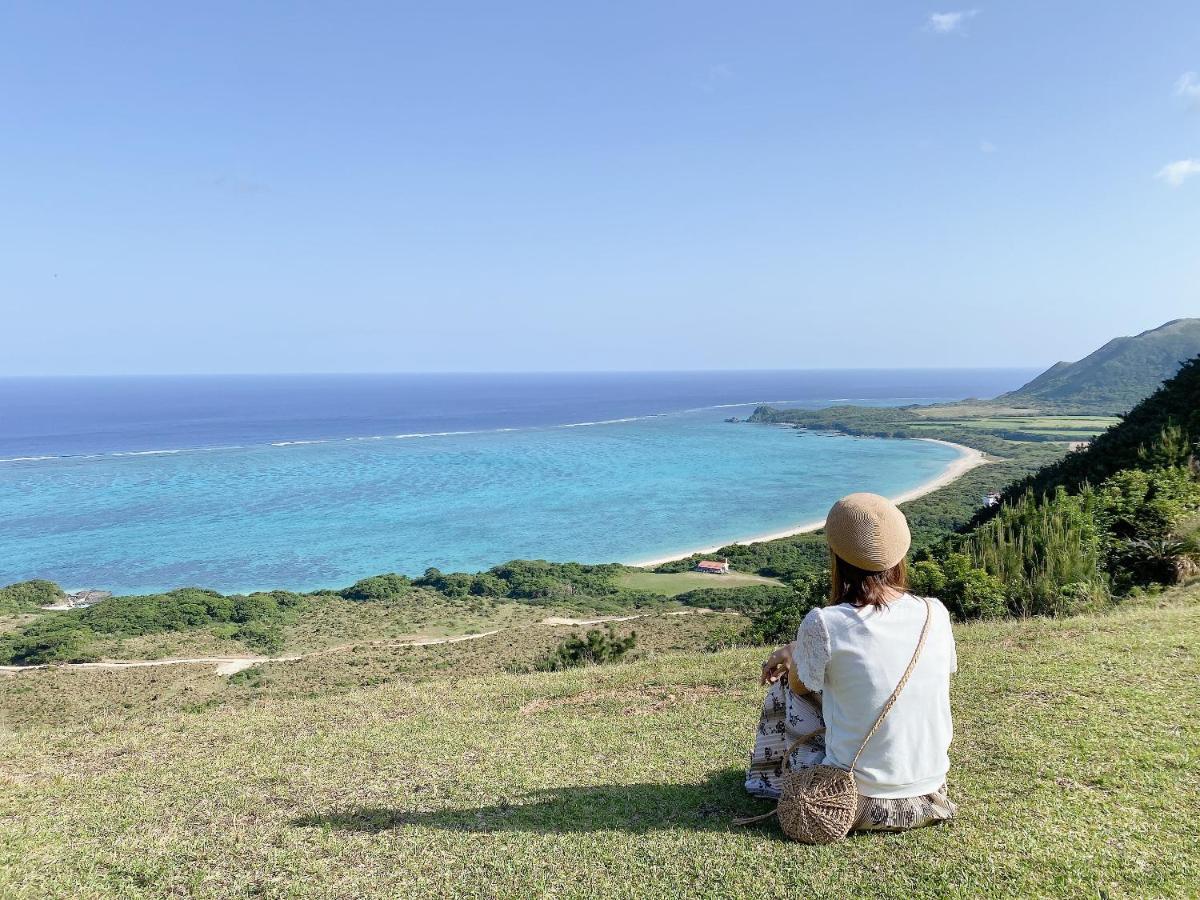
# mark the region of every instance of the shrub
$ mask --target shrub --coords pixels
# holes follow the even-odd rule
[[[588,630],[584,636],[573,636],[564,641],[550,654],[537,664],[536,669],[543,671],[556,671],[579,666],[615,662],[621,659],[636,646],[637,640],[636,632],[632,632],[624,638],[618,636],[614,628],[610,625],[603,631],[596,629]]]
[[[1119,472],[1106,480],[1097,491],[1098,517],[1102,528],[1115,540],[1142,540],[1161,539],[1170,536],[1182,522],[1200,508],[1200,484],[1186,467],[1177,466],[1148,470],[1131,469]]]
[[[0,589],[0,613],[9,613],[29,611],[59,602],[65,595],[56,583],[45,580],[30,580],[9,585]]]
[[[1180,583],[1200,573],[1200,544],[1194,537],[1168,536],[1134,539],[1121,543],[1112,550],[1109,560],[1133,583],[1139,585]]]
[[[749,645],[746,627],[735,620],[721,623],[711,632],[704,646],[705,652],[715,652]]]
[[[403,575],[394,573],[376,575],[362,580],[336,593],[344,599],[355,601],[372,601],[389,599],[405,595],[411,590],[412,586],[410,579]]]
[[[828,577],[814,576],[799,584],[803,589],[778,598],[764,609],[751,613],[749,624],[745,627],[741,639],[742,643],[753,645],[786,643],[793,640],[803,618],[812,609],[826,604],[830,589]]]
[[[918,596],[935,597],[941,597],[946,585],[946,576],[940,564],[934,559],[926,559],[914,562],[909,568],[909,582],[911,591]]]
[[[49,614],[26,626],[18,632],[5,635],[0,642],[0,664],[18,665],[91,661],[96,657],[85,649],[93,635],[91,631],[66,614]]]
[[[673,598],[678,602],[691,607],[719,610],[732,610],[745,614],[751,614],[765,609],[777,603],[785,602],[796,594],[794,588],[767,584],[758,584],[731,588],[701,588],[685,592]]]
[[[278,625],[253,622],[241,626],[234,632],[232,636],[247,646],[266,654],[276,654],[284,648],[284,640],[282,632]]]
[[[949,554],[943,564],[945,583],[943,598],[951,612],[960,619],[991,618],[1004,615],[1009,612],[1008,592],[1004,582],[998,577],[974,565],[970,557],[962,553]]]
[[[1003,584],[1013,611],[1023,615],[1038,614],[1056,615],[1072,612],[1074,607],[1064,604],[1063,584],[1089,584],[1088,596],[1107,589],[1107,580],[1102,570],[1103,548],[1096,514],[1097,506],[1095,494],[1086,487],[1078,495],[1069,495],[1060,487],[1053,497],[1039,498],[1029,491],[1018,501],[1002,508],[998,515],[972,533],[965,544],[972,568],[983,570]],[[963,607],[990,601],[991,586],[970,575],[962,586],[976,592],[975,598],[961,597]]]
[[[305,600],[299,595],[283,591],[242,596],[225,596],[213,591],[195,588],[184,588],[157,595],[115,597],[86,608],[46,615],[12,632],[0,636],[0,658],[21,664],[85,660],[91,656],[85,647],[97,635],[132,636],[233,624],[237,626],[232,636],[268,652],[275,652],[282,647],[282,635],[277,626],[294,619],[297,607]]]
[[[228,677],[228,683],[232,685],[239,685],[254,688],[262,687],[266,683],[265,670],[261,667],[257,666],[253,666],[234,673]]]

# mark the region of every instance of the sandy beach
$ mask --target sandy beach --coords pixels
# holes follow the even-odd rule
[[[983,452],[960,444],[929,438],[918,439],[953,447],[960,453],[938,476],[908,491],[891,497],[892,501],[898,504],[919,498],[949,484],[970,470],[988,462]],[[713,553],[725,546],[733,545],[744,545],[775,540],[817,530],[824,526],[824,518],[778,531],[726,542],[719,545],[693,549],[654,559],[627,563],[628,565],[649,568],[697,554]]]

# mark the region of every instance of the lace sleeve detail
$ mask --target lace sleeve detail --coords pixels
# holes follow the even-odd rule
[[[798,631],[794,651],[794,659],[796,666],[796,674],[806,687],[814,691],[823,691],[825,670],[830,656],[830,648],[828,635],[819,609],[813,609],[805,617]]]

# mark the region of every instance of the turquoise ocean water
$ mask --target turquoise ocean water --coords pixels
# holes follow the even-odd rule
[[[338,587],[379,571],[419,573],[428,567],[473,571],[518,557],[595,562],[641,560],[757,535],[818,519],[837,496],[859,489],[894,495],[933,478],[957,455],[954,449],[929,442],[862,439],[722,421],[753,409],[728,403],[737,390],[800,390],[796,384],[734,386],[676,396],[656,382],[654,390],[595,388],[586,402],[522,385],[505,401],[487,404],[485,427],[351,434],[366,427],[333,399],[318,417],[263,425],[253,403],[239,416],[191,416],[178,428],[168,413],[127,416],[135,425],[55,433],[9,395],[11,415],[0,443],[0,584],[34,576],[54,579],[69,588],[99,587],[125,594],[193,584],[225,590]],[[915,386],[941,397],[962,396],[978,385],[961,374],[956,383]],[[896,382],[880,376],[870,403],[898,402],[886,395]],[[812,390],[836,396],[788,400],[817,406],[842,396],[823,383]],[[989,373],[998,390],[1020,381],[1023,373]],[[671,410],[669,404],[694,403],[699,396],[715,404]],[[584,420],[569,413],[629,413]],[[97,403],[78,403],[95,414]],[[231,408],[217,399],[214,411]]]

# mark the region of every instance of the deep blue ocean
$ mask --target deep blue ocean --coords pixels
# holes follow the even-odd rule
[[[42,378],[0,378],[0,584],[33,577],[54,579],[68,588],[96,587],[129,594],[195,584],[225,590],[336,587],[384,571],[477,570],[517,557],[595,562],[643,560],[777,530],[821,518],[833,499],[855,489],[896,495],[935,476],[955,457],[953,449],[923,441],[891,441],[799,433],[793,429],[726,423],[726,417],[748,415],[757,403],[816,407],[842,402],[897,405],[991,396],[1022,384],[1032,372],[995,369],[498,375],[377,375]]]

